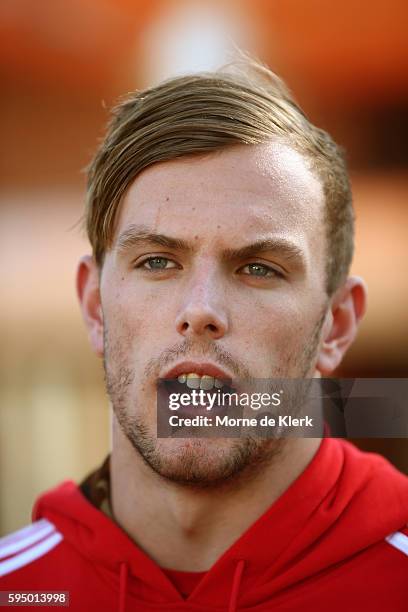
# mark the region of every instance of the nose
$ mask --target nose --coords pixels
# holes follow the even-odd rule
[[[211,277],[207,273],[198,278],[186,289],[185,299],[176,320],[176,326],[177,332],[185,337],[192,337],[196,336],[205,337],[209,339],[218,339],[223,337],[228,331],[228,319],[226,311],[222,304],[223,298],[223,293],[221,285],[216,282],[215,278]]]

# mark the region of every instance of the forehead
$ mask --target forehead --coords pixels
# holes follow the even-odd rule
[[[212,242],[228,243],[256,239],[271,233],[294,238],[311,246],[313,241],[319,244],[323,236],[323,213],[324,197],[321,183],[310,170],[304,157],[287,145],[280,143],[272,143],[264,145],[238,146],[204,156],[183,158],[153,165],[139,175],[127,191],[119,211],[114,239],[131,224],[142,224],[148,226],[152,231],[190,240],[194,238],[205,243]]]

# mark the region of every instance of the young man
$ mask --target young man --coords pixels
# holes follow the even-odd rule
[[[353,250],[353,215],[349,183],[342,155],[330,137],[309,122],[281,82],[263,67],[248,65],[246,73],[220,73],[178,78],[130,96],[116,108],[105,139],[89,169],[87,228],[94,255],[81,258],[77,279],[79,299],[93,350],[104,359],[107,387],[113,410],[113,446],[110,458],[79,487],[70,481],[41,496],[33,511],[33,525],[3,540],[0,567],[2,591],[68,591],[71,610],[267,611],[272,610],[406,610],[408,597],[408,480],[379,456],[364,454],[346,442],[328,438],[161,438],[157,436],[157,388],[159,379],[178,379],[190,387],[192,378],[205,389],[224,379],[311,378],[333,373],[352,342],[365,308],[365,286],[358,277],[347,277]]]

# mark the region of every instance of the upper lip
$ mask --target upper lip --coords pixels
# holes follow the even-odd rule
[[[232,382],[232,376],[228,373],[212,363],[206,362],[201,362],[185,361],[176,365],[164,373],[160,378],[167,379],[175,379],[182,374],[197,373],[199,376],[208,375],[230,383]]]

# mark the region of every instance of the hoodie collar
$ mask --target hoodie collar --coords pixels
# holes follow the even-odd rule
[[[199,606],[213,606],[239,599],[239,604],[250,607],[269,597],[276,592],[346,559],[380,540],[403,525],[407,519],[408,490],[407,479],[379,456],[363,454],[352,445],[340,440],[325,438],[310,464],[279,499],[256,521],[243,534],[217,561],[186,600]],[[68,482],[41,497],[34,508],[34,518],[46,517],[55,523],[64,536],[80,554],[115,572],[117,584],[121,564],[126,564],[126,588],[134,597],[168,606],[184,600],[161,570],[127,535],[123,530],[85,498],[82,492],[73,482]]]

